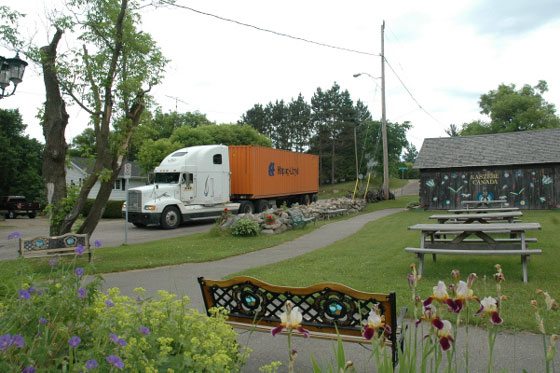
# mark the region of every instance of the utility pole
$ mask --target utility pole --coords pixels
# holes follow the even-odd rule
[[[381,66],[382,104],[382,130],[383,152],[383,188],[385,200],[389,200],[389,179],[388,156],[387,130],[386,115],[385,90],[385,67],[384,63],[385,59],[384,54],[384,38],[385,20],[381,27]]]
[[[354,126],[354,142],[355,158],[356,176],[356,181],[359,177],[359,169],[358,160],[357,141],[357,137],[356,130],[357,124],[355,121]]]

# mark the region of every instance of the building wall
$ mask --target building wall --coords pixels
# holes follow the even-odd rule
[[[560,207],[560,164],[553,164],[549,166],[533,165],[478,168],[436,169],[420,169],[420,203],[430,209],[448,209],[461,208],[461,200],[479,200],[485,196],[489,199],[505,199],[513,206],[525,209],[549,209],[555,207]]]
[[[109,198],[109,200],[115,200],[126,201],[126,195],[125,190],[122,183],[123,183],[124,179],[120,178],[116,180]],[[146,179],[142,178],[131,178],[129,180],[128,189],[135,187],[146,185]],[[88,196],[91,199],[95,199],[99,191],[101,183],[97,181],[92,188]]]
[[[82,182],[84,181],[87,176],[82,172],[78,169],[74,167],[67,167],[66,170],[66,184],[68,185],[73,184],[78,185]]]
[[[66,181],[67,185],[73,184],[78,185],[85,180],[87,176],[82,172],[78,169],[74,167],[67,167],[66,172]],[[113,186],[113,188],[109,200],[117,200],[126,201],[126,196],[125,190],[126,185],[123,186],[123,178],[118,178]],[[128,189],[135,187],[146,185],[147,177],[134,177],[129,179]],[[99,191],[101,183],[97,181],[92,188],[88,196],[89,199],[95,199]]]

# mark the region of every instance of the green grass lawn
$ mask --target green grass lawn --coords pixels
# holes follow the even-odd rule
[[[412,254],[403,251],[406,246],[418,247],[420,236],[418,232],[406,230],[409,225],[429,222],[428,216],[435,212],[419,210],[399,213],[368,224],[358,233],[325,248],[283,262],[244,271],[238,274],[251,276],[277,285],[306,286],[320,282],[339,282],[359,290],[373,292],[383,292],[396,291],[399,305],[406,305],[410,311],[408,317],[412,316],[413,304],[407,278],[411,263],[417,263]],[[471,271],[479,276],[474,288],[475,294],[482,298],[486,296],[496,296],[496,285],[493,279],[496,263],[501,264],[507,280],[503,286],[503,292],[509,299],[502,304],[503,327],[508,329],[538,331],[534,313],[529,301],[536,299],[543,305],[545,301],[541,294],[537,299],[535,293],[537,289],[547,290],[555,299],[560,299],[560,271],[560,253],[558,245],[560,241],[560,213],[551,211],[524,211],[523,222],[541,222],[542,231],[530,232],[529,236],[538,238],[538,243],[531,246],[543,250],[543,254],[531,257],[529,264],[529,284],[522,283],[522,270],[519,256],[471,256],[439,255],[435,264],[428,256],[425,261],[424,276],[419,285],[419,293],[423,299],[431,295],[433,286],[441,279],[448,285],[452,282],[450,274],[453,269],[460,269],[463,281]],[[548,324],[555,326],[547,332],[560,333],[560,312],[554,312]],[[470,309],[471,316],[479,307],[474,303]],[[480,320],[475,318],[475,324]]]

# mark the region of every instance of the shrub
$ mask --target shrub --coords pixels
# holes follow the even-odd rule
[[[144,289],[135,289],[136,299],[122,296],[117,288],[111,289],[105,294],[100,291],[100,275],[92,281],[85,279],[89,264],[79,257],[79,250],[73,260],[57,262],[51,258],[52,271],[47,279],[37,280],[23,261],[13,282],[5,284],[9,289],[0,300],[0,372],[62,371],[73,372],[88,371],[97,367],[97,371],[113,371],[117,368],[135,372],[238,371],[246,356],[237,343],[235,331],[225,322],[224,313],[214,309],[213,318],[187,308],[189,297],[180,298],[161,290],[156,297],[144,297]],[[76,263],[83,263],[85,267],[77,267]]]
[[[231,234],[234,236],[241,236],[245,237],[250,236],[257,236],[260,230],[258,222],[248,219],[241,219],[234,223],[231,229]]]

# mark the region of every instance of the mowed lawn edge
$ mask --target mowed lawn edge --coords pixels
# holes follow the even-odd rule
[[[407,306],[410,310],[407,317],[412,317],[414,306],[407,278],[411,263],[419,264],[413,254],[404,252],[404,247],[418,247],[421,233],[407,230],[409,225],[431,222],[428,218],[435,211],[408,210],[369,223],[358,232],[327,247],[281,262],[247,270],[228,276],[243,275],[251,276],[276,285],[306,286],[322,282],[338,282],[356,289],[369,292],[396,292],[398,306]],[[553,211],[524,211],[523,222],[540,222],[543,230],[529,233],[528,237],[537,237],[538,243],[529,247],[542,249],[543,254],[532,256],[528,265],[529,283],[522,283],[522,270],[520,256],[438,255],[435,264],[430,256],[426,256],[423,279],[419,282],[418,293],[423,300],[432,294],[432,289],[441,279],[447,285],[453,283],[450,273],[454,269],[460,270],[462,280],[466,280],[469,273],[476,273],[479,277],[473,288],[476,295],[481,299],[487,296],[497,297],[496,283],[493,278],[495,264],[501,264],[507,281],[502,285],[502,292],[509,298],[500,304],[500,313],[504,320],[503,329],[539,332],[531,300],[537,299],[541,307],[541,316],[545,317],[548,333],[560,334],[560,311],[542,312],[544,297],[535,293],[537,289],[548,291],[553,298],[560,300],[560,213]],[[471,324],[482,324],[479,316],[473,317],[480,305],[473,302],[469,308]],[[421,313],[421,303],[417,309]]]

